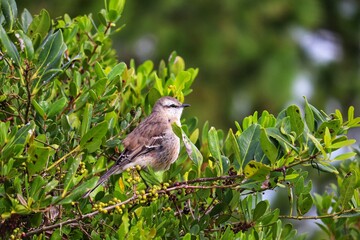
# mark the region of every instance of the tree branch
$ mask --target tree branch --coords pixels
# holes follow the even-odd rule
[[[348,218],[350,216],[340,216],[347,213],[355,212],[353,213],[360,213],[360,209],[354,208],[350,208],[352,209],[345,210],[338,212],[330,214],[323,215],[317,216],[292,216],[280,215],[279,218],[286,219],[303,220],[313,220],[331,218],[344,218],[344,217]]]

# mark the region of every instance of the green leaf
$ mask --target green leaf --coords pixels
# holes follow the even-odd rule
[[[264,153],[269,160],[270,160],[271,164],[275,164],[278,154],[278,150],[277,148],[269,138],[269,136],[268,136],[265,128],[261,128],[260,139],[260,145]]]
[[[301,135],[303,133],[304,129],[304,124],[302,120],[300,111],[299,107],[295,105],[290,105],[286,110],[286,115],[290,117],[291,129],[295,132],[297,137]]]
[[[196,165],[198,172],[198,174],[200,174],[201,168],[203,161],[203,157],[200,151],[199,150],[191,141],[186,135],[181,128],[174,124],[173,126],[174,132],[178,132],[179,131],[175,129],[178,128],[181,130],[180,136],[182,136],[183,142],[185,146],[186,151],[189,157],[194,163]]]
[[[31,23],[28,28],[28,35],[32,36],[32,39],[38,38],[37,36],[41,37],[40,38],[40,41],[47,35],[50,29],[51,23],[51,21],[49,13],[44,9],[43,8],[40,12],[40,14],[34,17]]]
[[[280,210],[279,208],[276,208],[274,211],[269,213],[265,214],[258,219],[258,222],[260,222],[264,225],[268,225],[272,224],[277,221],[279,216]]]
[[[301,193],[298,198],[297,203],[297,211],[299,215],[303,215],[307,213],[310,210],[313,205],[313,200],[310,193],[306,193],[306,194]]]
[[[28,30],[28,29],[30,25],[33,20],[33,18],[30,12],[25,8],[22,13],[21,16],[21,20],[22,28],[27,34]]]
[[[307,135],[312,142],[313,142],[315,146],[323,155],[325,159],[327,158],[327,154],[324,149],[320,142],[311,134],[309,132]]]
[[[16,22],[18,10],[17,12],[17,6],[15,0],[1,0],[1,6],[2,16],[4,17],[5,21],[2,23],[5,28],[10,32],[12,31],[13,27]]]
[[[83,137],[88,131],[90,127],[91,123],[91,121],[93,113],[93,104],[87,103],[86,104],[83,115],[81,124],[81,128],[80,135]]]
[[[90,90],[93,91],[96,95],[95,101],[96,100],[100,97],[101,97],[104,92],[106,88],[106,83],[107,85],[108,80],[107,78],[103,78],[98,80],[92,85]]]
[[[106,135],[108,127],[108,122],[104,121],[92,128],[83,136],[80,142],[80,145],[81,149],[87,149],[90,153],[94,152],[98,150],[102,142],[102,138]]]
[[[101,24],[105,26],[107,26],[106,14],[106,10],[104,9],[103,9],[98,13],[98,17],[99,19]]]
[[[106,75],[103,69],[102,68],[101,64],[99,62],[95,62],[94,69],[96,74],[99,79],[105,78],[106,76]]]
[[[74,201],[76,201],[81,198],[82,195],[87,191],[93,187],[96,183],[98,179],[99,178],[91,178],[83,183],[78,187],[74,188],[74,190],[67,196],[60,201],[59,202],[58,204],[62,205],[63,204],[69,204]]]
[[[113,10],[117,12],[118,15],[121,15],[124,8],[125,2],[125,0],[108,0],[107,3],[108,3],[107,6],[107,10],[109,11]]]
[[[36,103],[38,102],[34,99],[33,98],[31,102],[33,106],[34,107],[36,112],[44,119],[45,119],[45,115],[46,115],[45,111],[39,103]]]
[[[295,183],[294,188],[294,192],[296,196],[298,196],[302,193],[304,192],[304,178],[302,175]],[[306,193],[308,193],[307,191]]]
[[[225,142],[225,149],[227,153],[228,156],[230,153],[234,153],[235,158],[239,164],[239,166],[242,166],[241,158],[240,153],[240,149],[238,143],[237,144],[236,138],[231,128],[230,128],[227,136]]]
[[[62,197],[66,196],[67,193],[69,188],[74,184],[73,179],[74,179],[78,168],[81,161],[81,158],[79,157],[75,158],[71,158],[69,159],[67,164],[69,167],[67,170],[64,181],[64,187],[62,195]]]
[[[6,123],[1,121],[0,124],[0,148],[2,148],[4,144],[8,142],[8,139],[9,135],[8,137],[9,126],[10,122],[9,121],[7,122]]]
[[[256,221],[257,220],[264,215],[267,210],[269,206],[269,203],[266,201],[260,201],[256,206],[254,210],[253,217],[253,221]]]
[[[351,206],[350,202],[355,193],[355,189],[357,182],[357,176],[355,170],[351,169],[349,172],[344,178],[342,183],[340,187],[340,193],[339,200],[337,201],[335,209],[337,209],[339,206],[343,210],[349,209]]]
[[[18,66],[22,65],[21,64],[20,56],[18,51],[16,47],[12,41],[9,38],[6,32],[0,23],[0,40],[4,48],[3,50],[8,54],[12,61]]]
[[[339,174],[338,170],[333,166],[331,164],[327,162],[322,161],[320,162],[314,162],[313,167],[314,167],[321,171],[335,174]]]
[[[204,154],[204,156],[208,156],[209,150],[207,146],[208,146],[208,137],[209,127],[209,123],[207,120],[204,124],[202,129],[201,140],[202,149],[201,149]]]
[[[194,226],[193,224],[190,230],[190,233],[193,235],[198,235],[200,231],[200,228],[198,224],[195,224]]]
[[[339,119],[332,119],[334,120],[327,121],[322,123],[316,132],[315,136],[318,138],[323,138],[325,133],[326,128],[328,128],[330,133],[331,137],[335,137],[338,133],[341,127]]]
[[[304,97],[305,101],[305,121],[310,131],[310,132],[314,132],[315,126],[315,121],[314,114],[308,102],[306,97]]]
[[[48,193],[53,190],[56,186],[58,186],[59,181],[55,179],[52,180],[46,184],[45,188],[45,192]]]
[[[29,195],[31,197],[36,201],[41,198],[43,193],[44,193],[43,188],[43,186],[47,183],[45,179],[40,176],[36,176],[32,183],[30,188]]]
[[[279,129],[275,128],[266,128],[266,131],[267,135],[277,140],[277,141],[284,150],[285,153],[289,153],[290,152],[290,148],[296,152],[299,152],[299,149],[294,146],[280,131]]]
[[[350,106],[348,110],[348,122],[351,122],[354,118],[354,107],[352,106]]]
[[[255,153],[258,145],[259,145],[260,131],[260,125],[256,124],[252,124],[254,125],[251,125],[242,132],[237,139],[240,150],[241,159],[243,164],[247,163],[254,158]]]
[[[347,160],[352,158],[357,155],[356,154],[355,152],[347,152],[349,153],[344,153],[337,156],[332,160],[337,161]]]
[[[211,127],[208,133],[208,144],[210,152],[214,158],[218,160],[219,161],[221,160],[221,156],[219,140],[217,131],[216,130],[214,127]]]
[[[342,148],[343,147],[350,146],[356,143],[356,140],[354,139],[348,139],[350,140],[346,140],[334,143],[329,146],[329,148],[334,149]]]
[[[29,152],[28,169],[29,175],[34,175],[32,174],[38,173],[42,171],[46,168],[48,161],[48,160],[50,153],[50,149],[47,147],[43,147],[37,146],[34,144],[32,145],[31,145],[28,151]]]
[[[47,81],[51,80],[52,75],[46,74],[49,70],[58,69],[60,66],[63,56],[64,53],[67,47],[66,46],[63,40],[63,36],[61,31],[59,30],[52,34],[47,37],[42,44],[38,59],[39,60],[38,65],[38,69],[40,69],[40,74],[42,77],[42,81]]]
[[[262,163],[258,162],[254,161],[256,160],[251,160],[245,167],[244,169],[244,173],[246,178],[250,178],[256,180],[266,180],[268,174],[270,173],[271,169],[270,167]]]
[[[324,138],[324,142],[325,148],[329,148],[331,144],[331,135],[329,130],[327,126],[325,129],[324,137],[322,138]]]
[[[67,103],[67,99],[66,97],[62,97],[53,103],[49,106],[49,112],[47,113],[47,117],[50,118],[54,116],[64,109]]]
[[[109,73],[108,76],[109,81],[111,81],[117,76],[121,76],[126,68],[127,68],[126,64],[123,62],[122,62],[118,64],[114,67],[112,69]]]
[[[21,50],[25,52],[25,55],[28,60],[32,60],[34,56],[34,50],[33,45],[31,40],[23,31],[19,30],[17,31],[16,31],[15,35],[17,38],[20,45]]]
[[[145,171],[141,171],[140,174],[142,178],[143,178],[146,183],[149,183],[153,185],[157,185],[161,184],[161,180],[160,179],[156,174],[152,168],[147,168],[147,170]],[[115,189],[117,189],[119,186],[119,184],[117,184]]]
[[[16,133],[14,137],[9,140],[9,141],[4,147],[1,152],[1,158],[3,159],[7,159],[14,156],[23,151],[25,145],[28,140],[29,136],[31,136],[35,129],[35,124],[32,120],[31,122],[19,129]]]

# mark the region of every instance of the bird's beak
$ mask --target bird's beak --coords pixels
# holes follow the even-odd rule
[[[190,104],[183,104],[181,105],[183,108],[191,106]]]

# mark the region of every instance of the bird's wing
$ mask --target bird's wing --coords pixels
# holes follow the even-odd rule
[[[150,117],[146,119],[136,128],[123,140],[123,144],[126,150],[126,154],[129,159],[133,159],[138,156],[149,152],[161,146],[162,140],[164,137],[165,133],[168,128],[168,123],[159,121]]]
[[[88,197],[93,190],[108,179],[111,175],[122,172],[125,165],[131,162],[137,157],[144,154],[148,153],[162,147],[162,140],[166,131],[168,127],[166,122],[162,122],[155,119],[154,120],[151,116],[146,119],[137,127],[123,140],[123,144],[125,148],[114,165],[104,174],[100,178],[97,183],[96,186],[83,195],[83,199],[84,198]]]

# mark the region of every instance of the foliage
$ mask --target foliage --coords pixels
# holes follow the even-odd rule
[[[289,106],[276,117],[266,111],[246,117],[241,124],[236,121],[236,129],[225,132],[205,124],[200,131],[195,117],[183,121],[182,129],[174,126],[174,130],[183,140],[183,147],[177,162],[166,172],[155,173],[150,169],[138,172],[132,169],[111,178],[107,184],[92,193],[90,201],[80,196],[95,184],[99,174],[105,170],[122,150],[121,141],[150,111],[153,104],[162,95],[172,95],[182,101],[192,91],[191,86],[197,74],[198,69],[186,68],[182,58],[172,53],[167,62],[161,61],[156,71],[151,61],[146,61],[137,67],[133,61],[129,66],[117,60],[109,37],[123,28],[116,25],[121,16],[124,5],[122,0],[106,0],[104,9],[99,12],[97,25],[91,16],[79,16],[73,19],[67,15],[53,20],[45,9],[33,16],[26,10],[19,14],[14,0],[1,0],[0,33],[1,48],[0,133],[1,164],[0,208],[1,220],[0,235],[7,238],[52,239],[66,238],[71,239],[87,238],[98,239],[201,238],[292,239],[296,237],[302,239],[285,219],[322,219],[321,229],[333,238],[341,238],[346,232],[351,240],[359,238],[358,222],[359,210],[359,160],[353,151],[334,156],[333,151],[353,145],[355,141],[347,137],[348,130],[360,126],[360,118],[354,116],[354,108],[349,108],[346,120],[339,110],[330,115],[318,110],[305,100],[304,115],[296,105]],[[306,169],[311,167],[337,176],[338,184],[331,185],[332,192],[315,193]],[[289,212],[284,215],[267,200],[262,200],[262,193],[279,188],[289,189]],[[304,216],[315,204],[318,216]],[[339,169],[333,166],[334,161],[343,161]]]

